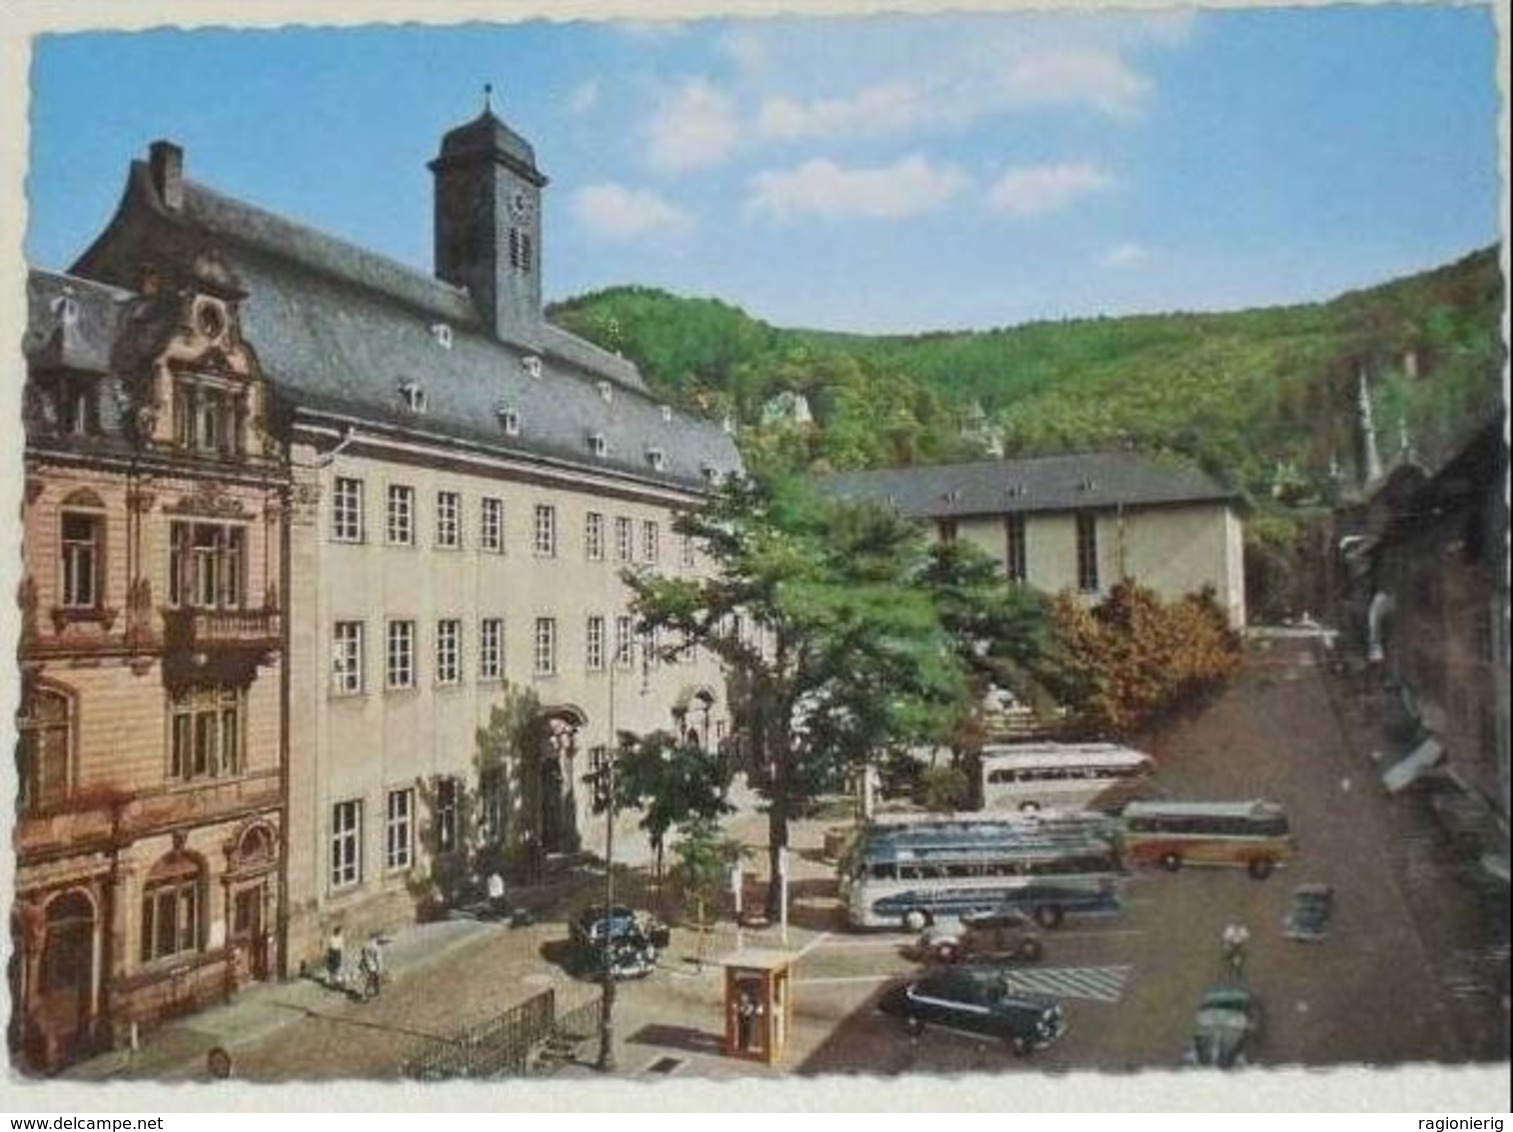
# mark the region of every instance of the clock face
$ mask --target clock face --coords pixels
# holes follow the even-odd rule
[[[509,209],[512,215],[519,220],[525,220],[531,217],[533,209],[533,203],[529,195],[525,191],[518,190],[511,194],[509,201]]]

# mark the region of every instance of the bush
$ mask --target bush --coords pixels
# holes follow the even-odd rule
[[[965,809],[969,800],[970,784],[966,773],[958,767],[943,766],[926,768],[920,776],[919,802],[929,810],[939,812],[948,812]]]

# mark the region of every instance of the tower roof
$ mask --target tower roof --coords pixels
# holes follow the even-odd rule
[[[491,108],[487,106],[476,118],[447,132],[442,139],[439,155],[431,168],[478,159],[499,159],[537,183],[545,184],[545,178],[536,167],[533,146],[494,114]]]

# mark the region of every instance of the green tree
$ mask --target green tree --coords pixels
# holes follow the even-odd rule
[[[642,627],[667,631],[669,653],[691,642],[712,651],[725,664],[738,724],[749,748],[753,781],[767,803],[771,873],[767,910],[776,914],[778,858],[788,843],[788,824],[815,795],[840,783],[846,771],[866,763],[886,741],[938,734],[965,689],[961,671],[928,593],[915,583],[926,557],[919,529],[880,508],[848,506],[820,495],[797,479],[754,478],[728,481],[705,510],[680,517],[676,528],[696,540],[716,569],[704,580],[627,574]]]
[[[712,821],[734,809],[725,801],[732,774],[728,760],[691,742],[682,741],[667,731],[660,730],[641,736],[621,731],[619,737],[613,777],[616,810],[641,809],[640,827],[645,830],[656,855],[656,875],[662,877],[666,836],[673,828],[695,820]],[[605,799],[596,793],[595,810],[602,813]]]

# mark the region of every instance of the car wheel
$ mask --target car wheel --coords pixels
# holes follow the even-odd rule
[[[936,950],[937,959],[941,962],[947,964],[955,963],[960,957],[959,947],[955,944],[951,943],[946,943],[938,946]]]
[[[915,932],[921,931],[930,924],[930,917],[923,910],[913,909],[905,913],[903,920],[903,925],[907,930]]]
[[[1274,863],[1270,858],[1264,857],[1252,858],[1248,865],[1248,872],[1254,879],[1264,880],[1271,874],[1274,868]]]
[[[1182,860],[1180,856],[1174,852],[1169,852],[1162,855],[1159,862],[1161,867],[1168,872],[1176,872],[1181,868]]]
[[[1008,1040],[1009,1049],[1013,1055],[1020,1058],[1028,1057],[1032,1050],[1031,1044],[1027,1038],[1022,1035],[1011,1035]]]
[[[1064,917],[1063,909],[1056,905],[1043,905],[1035,909],[1034,916],[1035,921],[1043,928],[1052,929],[1060,925]]]
[[[1017,954],[1020,959],[1027,962],[1037,962],[1043,957],[1043,945],[1039,939],[1025,939],[1018,945]]]
[[[905,1031],[910,1037],[917,1037],[924,1033],[925,1027],[924,1020],[916,1016],[911,1015],[905,1017],[903,1023]]]
[[[1034,801],[1024,801],[1019,808],[1022,813],[1037,813],[1041,808],[1039,803]]]

